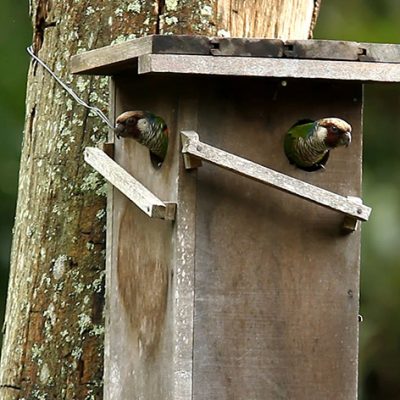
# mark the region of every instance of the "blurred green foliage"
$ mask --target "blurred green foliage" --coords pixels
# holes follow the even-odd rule
[[[361,286],[361,312],[365,319],[361,326],[360,348],[361,352],[360,400],[391,400],[400,399],[400,277],[400,85],[374,85],[365,87],[364,127],[364,202],[374,208],[371,220],[363,226]],[[5,300],[12,227],[16,200],[18,164],[24,117],[24,104],[26,77],[29,58],[25,51],[31,40],[31,31],[27,2],[3,0],[0,16],[0,117],[1,125],[0,168],[1,172],[0,189],[0,317],[2,321]],[[397,43],[400,37],[400,0],[323,0],[319,20],[314,34],[315,38]]]
[[[400,298],[400,98],[400,84],[371,84],[365,86],[364,127],[364,161],[363,196],[364,202],[373,208],[370,221],[362,225],[361,290],[361,311],[365,321],[360,324],[360,400],[400,400]],[[396,0],[322,0],[321,11],[314,37],[324,39],[337,39],[373,42],[398,43],[400,38],[400,1]]]

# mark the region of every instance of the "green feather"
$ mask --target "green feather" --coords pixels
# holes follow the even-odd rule
[[[284,142],[284,150],[287,157],[291,163],[302,169],[309,171],[313,171],[319,169],[327,160],[329,153],[324,149],[313,149],[313,145],[307,147],[305,151],[301,152],[299,151],[298,144],[308,139],[312,139],[313,135],[315,131],[316,123],[309,120],[299,121],[299,122],[290,128],[285,137]]]
[[[139,142],[143,144],[148,147],[151,152],[162,161],[164,160],[167,152],[168,146],[168,131],[167,126],[164,120],[160,117],[154,114],[149,112],[145,112],[144,115],[148,122],[148,130],[141,132],[141,136],[138,138]]]
[[[294,144],[300,137],[304,139],[312,134],[314,126],[314,122],[309,122],[302,124],[296,124],[290,128],[285,137],[284,142],[284,150],[288,158],[292,163],[297,164],[296,159],[296,154],[294,148]]]

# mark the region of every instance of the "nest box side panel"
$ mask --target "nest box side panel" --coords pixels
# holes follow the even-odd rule
[[[196,222],[194,351],[193,400],[270,399],[318,400],[323,399],[354,400],[357,394],[359,267],[360,233],[344,234],[341,230],[343,215],[205,163],[198,171]],[[360,83],[299,80],[283,82],[270,79],[221,77],[199,80],[199,121],[198,132],[202,141],[318,186],[343,195],[359,196],[361,185],[361,130],[362,88]],[[304,172],[289,164],[283,151],[283,135],[296,121],[306,118],[316,119],[330,116],[342,118],[353,126],[353,139],[350,147],[333,150],[325,171]]]
[[[108,305],[107,344],[105,372],[106,392],[109,399],[173,399],[173,373],[171,368],[173,356],[172,324],[173,316],[173,301],[172,290],[175,226],[175,222],[151,218],[146,215],[121,193],[114,188],[112,216],[111,258],[107,292]],[[167,156],[161,168],[155,168],[151,162],[148,149],[129,138],[115,140],[115,161],[163,201],[177,202],[177,173],[180,160],[178,156],[178,142],[175,135],[171,135]],[[172,132],[176,132],[177,108],[176,91],[173,86],[159,90],[158,82],[149,78],[122,75],[114,78],[115,94],[115,115],[130,110],[150,110],[164,118]]]

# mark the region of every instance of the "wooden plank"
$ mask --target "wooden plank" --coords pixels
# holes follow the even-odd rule
[[[291,58],[308,59],[340,60],[369,62],[380,63],[400,63],[400,46],[396,44],[370,43],[345,41],[317,40],[289,40],[284,42],[284,55]]]
[[[161,167],[156,169],[152,164],[148,149],[129,138],[115,140],[115,161],[161,199],[168,199],[179,205],[174,222],[149,218],[120,192],[114,189],[114,198],[112,244],[113,257],[111,286],[107,289],[110,293],[109,358],[107,362],[107,400],[120,399],[138,400],[143,399],[184,400],[191,399],[192,375],[194,293],[195,197],[196,171],[188,174],[184,169],[180,149],[180,139],[176,133],[190,126],[196,127],[196,96],[191,89],[190,78],[182,88],[177,77],[139,76],[130,73],[113,77],[117,90],[115,114],[134,109],[150,110],[163,117],[167,123],[170,131],[169,143],[167,155]]]
[[[283,56],[284,41],[277,39],[265,39],[243,38],[213,38],[210,42],[212,46],[210,51],[213,56],[236,56],[259,57],[273,57],[278,58]]]
[[[386,63],[352,62],[294,59],[255,58],[245,57],[216,57],[187,55],[172,55],[148,54],[139,57],[138,73],[143,74],[152,72],[161,73],[197,74],[239,76],[250,76],[288,78],[298,78],[321,79],[382,82],[400,82],[400,64]]]
[[[396,63],[400,63],[400,46],[396,44],[388,44],[366,43],[359,43],[360,48],[359,57],[359,61],[373,62]]]
[[[395,44],[363,43],[344,41],[314,40],[291,40],[284,42],[277,39],[231,38],[211,38],[204,36],[178,35],[153,35],[135,39],[126,42],[108,46],[76,55],[71,58],[71,73],[100,74],[114,74],[137,67],[137,57],[150,54],[183,55],[221,56],[268,58],[280,58],[334,60],[343,60],[352,62],[395,63],[400,63],[400,46]],[[360,78],[360,80],[375,80],[370,78]],[[171,65],[172,70],[167,72],[176,72]],[[276,76],[274,75],[260,75],[264,76]]]
[[[113,341],[111,319],[113,309],[112,304],[115,294],[112,288],[116,286],[113,277],[113,273],[115,258],[113,243],[114,206],[114,192],[118,190],[110,183],[107,183],[106,233],[105,282],[105,306],[104,311],[105,323],[104,346],[104,399],[109,400],[116,397],[113,394],[113,386],[114,388],[112,363]],[[109,78],[109,116],[110,121],[115,121],[116,89],[113,78]],[[115,135],[113,130],[109,129],[108,134],[109,153],[105,153],[114,160],[114,156],[115,147],[114,145]]]
[[[114,142],[106,142],[101,144],[101,150],[108,156],[112,159],[114,159]]]
[[[153,35],[153,45],[152,54],[182,54],[205,55],[210,55],[210,38],[206,36],[194,35]]]
[[[284,55],[289,58],[306,59],[335,60],[359,61],[360,49],[359,43],[355,42],[343,41],[315,40],[287,40],[284,45]]]
[[[131,69],[136,65],[138,56],[151,53],[153,46],[153,36],[148,36],[117,44],[115,44],[92,50],[73,56],[70,63],[72,73],[77,74],[87,74],[110,75],[114,74],[122,70]]]
[[[358,295],[360,231],[345,236],[341,230],[343,215],[238,175],[203,161],[203,166],[197,169],[196,210],[194,359],[193,400],[265,399],[282,400],[318,400],[323,399],[354,400],[357,396],[358,320]],[[360,195],[361,151],[361,84],[352,82],[337,82],[296,80],[283,87],[272,80],[210,77],[198,77],[198,85],[190,84],[191,91],[199,96],[198,128],[186,128],[200,133],[202,141],[312,184],[340,194]],[[348,121],[354,129],[351,146],[333,151],[325,171],[309,172],[300,170],[289,163],[283,151],[284,134],[296,120],[307,117],[314,119],[330,115],[338,116]],[[188,85],[185,77],[179,76],[180,87]]]
[[[265,184],[270,185],[278,189],[310,201],[317,204],[333,210],[338,211],[363,221],[367,221],[371,212],[370,208],[353,200],[314,186],[245,159],[201,142],[197,133],[192,131],[184,131],[180,133],[184,139],[182,152],[212,163],[233,172]]]
[[[179,160],[179,172],[178,187],[179,209],[176,222],[176,264],[175,269],[174,292],[175,305],[174,310],[174,356],[172,365],[174,388],[174,400],[182,400],[193,399],[193,343],[195,307],[194,303],[195,281],[196,211],[197,196],[196,198],[197,171],[187,172],[180,156],[180,143],[178,135],[176,135],[178,145],[176,149],[176,156]],[[199,107],[197,94],[190,89],[196,82],[187,81],[183,86],[177,85],[180,89],[178,105],[178,119],[177,132],[190,126],[197,128]]]
[[[107,46],[76,55],[71,58],[71,72],[77,74],[87,74],[110,75],[129,69],[136,69],[137,61],[138,56],[151,53],[158,54],[191,54],[206,55],[210,54],[210,38],[203,36],[179,35],[151,35],[144,37],[131,40],[121,43]]]
[[[107,180],[111,183],[126,196],[139,208],[146,214],[153,218],[170,219],[174,219],[174,211],[175,206],[171,204],[167,205],[165,204],[121,167],[102,151],[97,148],[87,147],[84,153],[85,161],[89,164]]]

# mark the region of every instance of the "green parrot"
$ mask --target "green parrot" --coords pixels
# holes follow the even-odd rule
[[[134,139],[143,145],[149,148],[150,151],[160,163],[164,160],[167,152],[168,144],[168,129],[164,120],[160,117],[148,111],[127,111],[117,117],[116,122],[115,132],[118,138],[122,137],[126,138],[129,137]]]
[[[351,125],[339,118],[330,117],[320,119],[315,121],[309,120],[302,120],[293,125],[286,134],[284,141],[284,151],[290,163],[294,164],[299,168],[308,171],[314,171],[323,168],[328,159],[330,150],[340,146],[348,146],[351,141]]]

